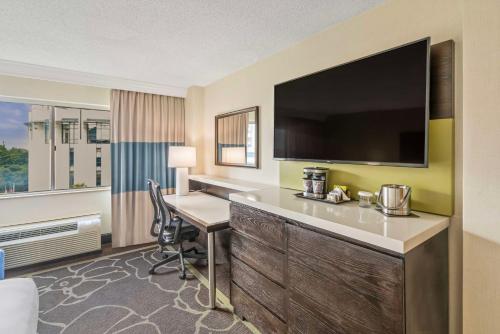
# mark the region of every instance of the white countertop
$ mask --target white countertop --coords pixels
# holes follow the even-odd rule
[[[207,175],[189,175],[189,179],[195,181],[218,186],[226,188],[245,192],[258,190],[267,188],[272,186],[270,185],[253,182],[242,180],[226,178],[221,177],[217,176]]]
[[[165,201],[175,207],[179,211],[192,217],[204,225],[208,226],[225,222],[228,222],[230,217],[230,202],[224,199],[220,198],[200,192],[189,192],[188,195],[182,196],[178,196],[174,194],[170,195],[164,195],[163,197]]]
[[[412,249],[448,227],[450,219],[447,217],[413,211],[418,217],[411,216],[407,217],[387,217],[373,208],[360,208],[356,201],[339,204],[330,204],[293,196],[300,191],[274,187],[268,187],[265,189],[247,192],[234,193],[229,196],[230,200],[266,211],[274,214],[363,242],[401,254],[405,254]]]

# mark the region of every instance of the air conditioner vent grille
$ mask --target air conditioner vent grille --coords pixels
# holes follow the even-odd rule
[[[23,231],[19,233],[19,239],[24,239],[29,238],[36,237],[40,236],[40,229],[36,229],[38,230],[31,230]]]
[[[74,231],[78,230],[78,222],[72,222],[70,223],[62,224],[49,227],[44,227],[33,229],[28,229],[21,231],[8,232],[4,233],[0,233],[0,243],[5,242],[24,239],[59,233]]]
[[[15,232],[17,233],[10,233],[0,234],[0,243],[19,239],[19,232]]]
[[[59,228],[60,232],[63,232],[74,231],[78,229],[78,223],[69,223],[71,224],[60,225]]]
[[[59,226],[55,226],[53,227],[48,227],[40,229],[41,235],[48,235],[58,233],[60,233],[60,229]]]

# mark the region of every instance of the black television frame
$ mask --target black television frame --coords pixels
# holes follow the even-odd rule
[[[298,80],[302,78],[307,77],[326,71],[352,63],[363,60],[370,57],[386,53],[401,48],[424,41],[427,41],[426,63],[426,91],[425,114],[425,132],[424,163],[410,163],[363,161],[331,160],[305,159],[295,158],[281,158],[275,157],[275,148],[274,143],[276,127],[275,129],[276,113],[273,106],[273,160],[280,161],[296,161],[313,162],[362,165],[383,166],[403,167],[424,168],[428,168],[429,158],[429,119],[430,111],[429,107],[430,103],[430,61],[431,37],[426,37],[415,41],[410,42],[385,50],[375,53],[343,63],[321,70],[279,83],[274,85],[274,94],[276,91],[276,86],[292,81]]]

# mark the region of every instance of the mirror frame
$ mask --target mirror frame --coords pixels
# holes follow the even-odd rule
[[[257,169],[260,167],[260,152],[259,129],[259,107],[257,106],[247,108],[220,114],[215,116],[215,153],[214,151],[215,159],[215,165],[219,166],[234,167],[252,168]],[[226,117],[244,113],[249,113],[251,112],[255,112],[255,116],[256,132],[255,136],[256,140],[255,147],[255,165],[232,164],[228,163],[219,162],[218,157],[218,120]]]

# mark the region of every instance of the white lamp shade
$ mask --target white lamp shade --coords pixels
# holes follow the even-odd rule
[[[180,168],[185,167],[196,167],[196,148],[189,146],[169,146],[168,161],[168,167]]]
[[[223,147],[222,150],[222,163],[239,164],[245,164],[246,162],[246,156],[245,147]]]

